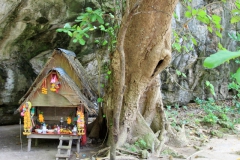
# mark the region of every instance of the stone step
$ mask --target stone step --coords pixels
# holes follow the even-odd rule
[[[58,149],[65,149],[68,150],[66,149],[71,149],[71,146],[58,146]]]
[[[56,157],[61,158],[69,158],[71,156],[67,154],[61,154],[57,153],[56,156]]]

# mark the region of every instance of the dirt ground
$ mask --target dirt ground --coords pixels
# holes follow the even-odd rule
[[[35,139],[32,140],[32,145],[31,150],[29,153],[27,150],[27,140],[26,136],[20,135],[20,126],[18,125],[10,125],[6,126],[0,126],[0,160],[51,160],[55,159],[55,156],[57,152],[57,147],[59,143],[59,140],[43,139],[38,139],[38,144],[39,145],[35,146]],[[88,143],[88,147],[83,147],[80,152],[79,157],[78,159],[82,159],[86,158],[95,153],[94,151],[99,150],[99,147],[94,146]],[[73,160],[77,159],[75,152],[76,152],[76,146],[77,145],[73,144],[71,156],[71,160]],[[22,139],[22,145],[20,144],[21,140],[19,139]]]
[[[0,160],[54,160],[57,152],[57,148],[59,141],[57,140],[49,140],[39,139],[37,147],[34,144],[34,139],[32,142],[32,150],[29,152],[27,152],[27,141],[26,136],[20,135],[20,125],[10,125],[8,126],[0,126]],[[240,135],[224,135],[224,138],[213,138],[211,139],[201,147],[197,148],[197,149],[189,143],[189,146],[182,148],[176,148],[177,152],[185,156],[183,159],[195,160],[193,159],[202,160],[240,160]],[[78,159],[75,154],[76,150],[76,145],[73,145],[71,157],[70,160],[83,159],[88,159],[92,155],[101,148],[88,144],[88,146],[82,148]],[[170,159],[168,156],[158,157],[159,160]],[[21,144],[20,138],[22,138],[22,146]]]

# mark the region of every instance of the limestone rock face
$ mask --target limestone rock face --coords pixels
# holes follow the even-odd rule
[[[104,75],[97,77],[99,70],[97,63],[96,53],[101,53],[93,42],[95,37],[99,37],[99,33],[91,35],[87,42],[87,45],[83,46],[72,43],[70,38],[65,33],[57,33],[56,29],[64,26],[67,22],[74,23],[75,18],[88,6],[93,7],[101,7],[108,11],[113,7],[112,1],[104,0],[100,2],[95,0],[42,0],[38,1],[34,0],[1,0],[0,9],[0,123],[3,119],[4,124],[14,123],[18,123],[18,115],[12,117],[14,109],[18,108],[18,101],[26,92],[54,49],[59,47],[74,51],[90,75],[90,79],[94,84],[94,86],[99,87],[98,79],[102,80],[101,84],[105,83]],[[186,44],[181,36],[182,45],[191,46],[192,50],[188,52],[184,50],[180,53],[173,50],[172,63],[161,75],[161,79],[162,85],[161,89],[163,94],[164,105],[173,105],[175,104],[184,105],[194,100],[198,97],[204,99],[212,96],[205,84],[206,79],[214,85],[217,99],[226,99],[232,96],[228,89],[229,78],[230,72],[235,72],[237,66],[233,63],[225,64],[212,70],[205,69],[202,64],[205,57],[217,51],[219,41],[227,49],[234,51],[238,44],[229,38],[228,33],[235,33],[236,29],[229,23],[230,17],[230,11],[233,6],[234,0],[230,0],[224,5],[220,5],[219,3],[215,3],[207,7],[208,13],[217,14],[222,17],[222,33],[223,37],[221,40],[215,35],[209,32],[205,25],[194,19],[188,22],[188,30],[184,30],[184,33],[190,32],[198,42],[197,47],[190,43]],[[186,8],[179,3],[176,8],[175,12],[177,16],[172,22],[173,29],[177,30],[182,27],[183,22],[187,21],[184,15]],[[208,0],[192,0],[192,7],[197,7],[206,5]],[[108,62],[106,56],[102,56],[101,60],[103,65]],[[184,73],[186,77],[177,75],[176,70]]]
[[[172,56],[172,62],[168,68],[161,74],[163,100],[165,105],[175,105],[173,104],[185,105],[190,102],[195,100],[197,97],[201,99],[206,99],[213,96],[210,92],[205,83],[207,81],[213,84],[215,89],[216,95],[215,99],[225,99],[230,98],[233,96],[231,92],[229,92],[228,85],[230,81],[230,74],[236,72],[238,66],[233,62],[228,64],[224,64],[214,69],[205,69],[203,66],[203,60],[208,56],[218,51],[218,43],[220,43],[227,49],[231,51],[235,51],[237,46],[235,42],[229,38],[228,33],[236,33],[236,28],[230,24],[231,14],[230,12],[234,5],[234,0],[229,0],[226,4],[214,3],[208,5],[207,9],[208,13],[213,14],[219,15],[222,19],[221,18],[222,26],[222,39],[218,38],[216,34],[208,32],[207,26],[194,19],[192,20],[186,19],[184,15],[185,11],[185,7],[179,3],[176,8],[176,12],[177,18],[174,19],[172,25],[173,30],[178,31],[180,27],[183,29],[182,32],[181,42],[182,46],[191,47],[193,50],[188,51],[188,52],[182,49],[180,53],[173,49]],[[198,43],[196,46],[183,39],[184,34],[189,34],[187,33],[191,33]],[[192,8],[198,8],[207,4],[207,1],[201,0],[193,1],[191,3]],[[177,75],[176,70],[180,71],[186,75],[186,77],[179,75]],[[185,29],[181,26],[186,23],[188,29]]]
[[[39,66],[46,62],[46,58],[41,62],[34,62],[34,60],[30,61],[34,56],[43,55],[51,49],[51,53],[55,47],[67,47],[70,40],[67,35],[56,33],[56,29],[61,27],[69,21],[72,21],[82,10],[85,6],[85,0],[43,0],[39,1],[33,0],[10,0],[1,0],[0,15],[0,90],[0,122],[5,121],[1,124],[13,123],[15,118],[10,119],[15,109],[18,108],[18,101],[26,92],[32,83],[36,76],[36,73],[40,70]],[[6,112],[6,108],[12,110]],[[4,117],[8,112],[8,118]],[[18,115],[14,116],[18,118]],[[34,64],[33,66],[30,62]]]

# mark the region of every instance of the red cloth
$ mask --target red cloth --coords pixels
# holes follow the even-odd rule
[[[80,144],[81,146],[85,146],[87,142],[87,137],[86,133],[87,131],[87,127],[85,123],[84,127],[84,131],[85,133],[86,134],[82,135]]]

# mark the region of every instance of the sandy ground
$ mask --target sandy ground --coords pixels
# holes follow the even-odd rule
[[[57,147],[59,143],[59,140],[43,139],[38,139],[38,144],[39,145],[35,146],[35,139],[32,140],[32,145],[31,150],[29,153],[27,150],[27,138],[21,134],[21,138],[20,135],[20,126],[18,125],[10,125],[8,126],[0,126],[0,160],[54,160],[57,152]],[[88,157],[93,154],[95,153],[93,152],[97,150],[100,149],[95,146],[88,145],[88,147],[82,147],[79,155],[79,159],[83,159]],[[76,151],[76,145],[73,144],[72,148],[71,159],[72,160],[78,159],[77,158],[75,153]],[[21,145],[20,141],[21,143],[20,137],[22,140],[22,145]]]
[[[49,140],[39,139],[37,147],[34,144],[34,139],[32,142],[32,150],[29,152],[27,152],[27,141],[26,137],[21,135],[22,139],[22,146],[20,139],[20,129],[19,125],[10,125],[8,126],[0,126],[0,160],[54,160],[57,152],[57,148],[59,141],[57,140]],[[196,159],[199,160],[240,160],[240,136],[234,135],[229,135],[219,139],[218,138],[214,138],[209,141],[205,146],[199,148],[199,150],[193,149],[193,147],[191,146],[183,148],[177,148],[178,152],[181,153],[187,157],[192,160]],[[87,158],[95,152],[93,151],[100,150],[95,146],[90,145],[87,147],[83,147],[80,152],[79,159]],[[77,146],[73,145],[71,157],[70,160],[76,160],[77,158],[75,153],[76,151],[76,147]],[[158,158],[162,160],[166,158]]]

